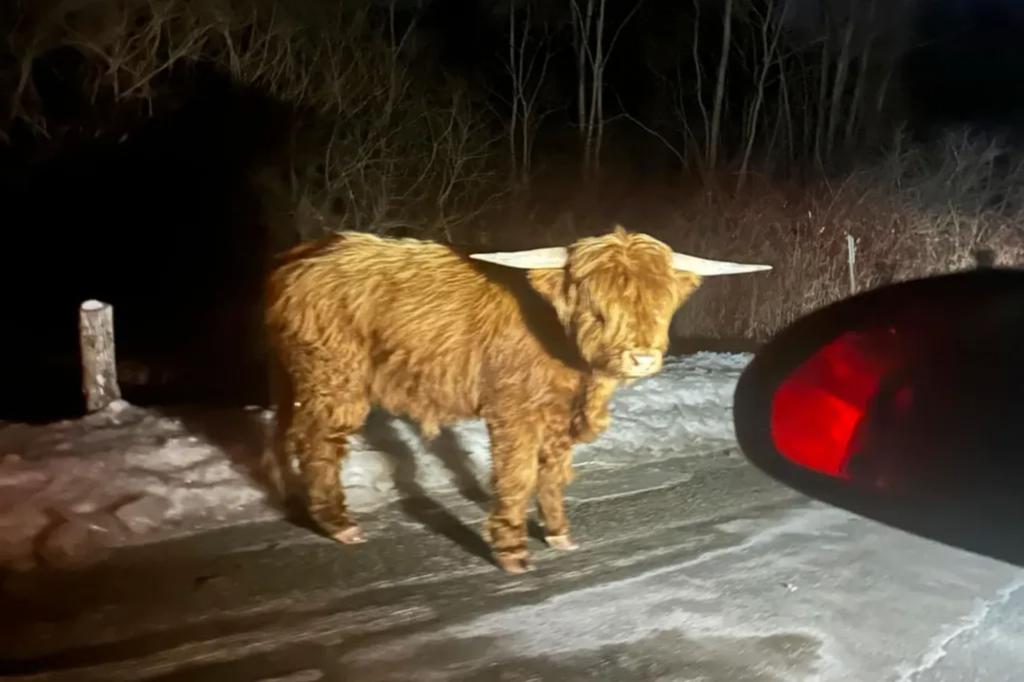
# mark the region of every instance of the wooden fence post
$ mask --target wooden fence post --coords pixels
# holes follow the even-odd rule
[[[847,260],[850,291],[851,296],[855,294],[857,290],[856,274],[855,270],[856,264],[856,243],[854,238],[851,234],[846,234],[847,248]]]
[[[113,319],[113,309],[111,305],[95,300],[87,300],[80,305],[79,316],[80,345],[82,368],[82,388],[87,412],[95,412],[104,408],[122,396],[117,379]]]

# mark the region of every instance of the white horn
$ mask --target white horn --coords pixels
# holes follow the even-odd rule
[[[673,252],[673,266],[675,270],[690,272],[703,276],[739,274],[763,271],[772,269],[771,265],[746,264],[706,259]]]
[[[483,253],[470,254],[470,258],[519,269],[556,269],[564,267],[568,259],[567,249],[563,247],[550,247],[530,250],[507,252]]]

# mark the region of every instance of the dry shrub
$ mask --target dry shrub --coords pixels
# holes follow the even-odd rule
[[[694,201],[677,211],[664,235],[677,247],[707,256],[770,263],[776,268],[769,274],[722,278],[706,288],[680,316],[677,333],[696,336],[764,339],[797,317],[851,295],[847,234],[855,238],[854,291],[861,291],[885,284],[971,268],[987,253],[996,265],[1024,264],[1024,160],[992,139],[956,131],[930,146],[906,149],[897,145],[883,161],[833,184],[823,180],[794,189],[760,182],[740,198]]]
[[[481,228],[461,230],[460,241],[468,248],[514,249],[567,243],[609,229],[612,220],[658,236],[677,249],[706,257],[773,264],[773,272],[711,279],[679,315],[673,332],[677,337],[764,340],[800,316],[861,291],[896,282],[975,267],[987,253],[993,265],[1024,265],[1024,156],[994,138],[954,130],[931,145],[908,145],[899,137],[884,157],[843,178],[785,182],[751,175],[743,194],[702,190],[694,186],[605,178],[600,193],[573,193],[572,186],[555,178],[546,182],[556,187],[547,200],[534,193],[533,201],[516,204]],[[850,284],[847,235],[855,242],[854,287]],[[735,187],[735,178],[728,178],[718,186]]]
[[[371,3],[308,0],[286,3],[262,0],[40,0],[29,5],[10,41],[17,73],[7,101],[7,121],[29,124],[42,138],[60,134],[46,117],[31,76],[34,61],[58,50],[72,49],[82,57],[77,75],[83,97],[93,109],[107,112],[94,118],[111,126],[133,108],[150,117],[180,103],[205,71],[228,76],[239,86],[255,90],[286,104],[292,113],[289,142],[269,167],[253,171],[259,187],[282,196],[290,211],[328,216],[331,227],[385,230],[414,216],[420,232],[441,237],[455,224],[474,216],[501,192],[496,180],[495,142],[484,107],[471,100],[464,86],[414,73],[405,52],[407,36],[389,31],[389,16],[374,12]],[[296,219],[301,238],[317,237],[327,223]]]

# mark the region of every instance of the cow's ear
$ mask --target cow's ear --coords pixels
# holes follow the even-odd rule
[[[692,272],[676,271],[674,275],[676,285],[678,305],[683,305],[689,298],[700,286],[702,282],[702,277]]]
[[[569,306],[569,290],[566,269],[546,268],[529,270],[528,275],[531,286],[547,301],[556,308],[561,318]]]

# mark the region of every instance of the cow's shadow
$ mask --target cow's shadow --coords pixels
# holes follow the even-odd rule
[[[403,513],[432,532],[445,537],[468,552],[491,562],[489,548],[479,533],[469,527],[446,507],[429,495],[418,480],[419,467],[415,454],[409,446],[399,435],[395,427],[394,417],[376,411],[371,413],[360,434],[368,447],[378,452],[387,459],[393,473],[394,485],[399,497],[398,504]],[[441,460],[451,471],[462,493],[474,503],[483,506],[488,496],[465,463],[466,454],[458,451],[457,441],[450,435],[444,438],[444,445],[456,447],[440,448],[441,443],[433,442],[432,453],[443,452]]]
[[[443,536],[469,553],[493,563],[492,552],[478,529],[471,528],[422,486],[419,480],[420,465],[417,455],[403,439],[396,428],[399,422],[405,422],[415,429],[411,422],[374,409],[359,434],[366,445],[386,459],[393,476],[398,508],[409,518],[433,533]],[[274,418],[264,419],[259,413],[232,409],[206,410],[192,408],[161,408],[160,413],[180,420],[186,430],[216,446],[230,459],[233,468],[245,475],[251,484],[268,492],[268,502],[276,507],[291,523],[311,531],[319,532],[295,494],[285,501],[277,500],[269,490],[266,478],[260,468],[260,457],[265,448],[273,447]],[[477,506],[483,512],[488,511],[491,497],[469,465],[470,458],[453,431],[444,428],[436,439],[423,441],[423,448],[429,455],[437,458],[450,474],[460,496]],[[532,537],[542,541],[543,535],[540,525],[531,519],[529,529]]]
[[[459,518],[427,492],[419,481],[420,466],[414,452],[398,433],[396,423],[404,422],[414,429],[414,425],[404,419],[395,417],[383,412],[373,411],[360,433],[366,445],[384,456],[392,468],[395,487],[399,498],[398,504],[403,513],[435,534],[444,536],[470,553],[493,563],[492,552],[479,531],[469,527]],[[424,449],[442,463],[451,475],[459,494],[484,512],[488,511],[491,495],[481,484],[468,464],[470,458],[453,431],[443,428],[435,439],[422,441]],[[543,535],[540,525],[531,519],[528,532],[536,539],[542,539]]]

